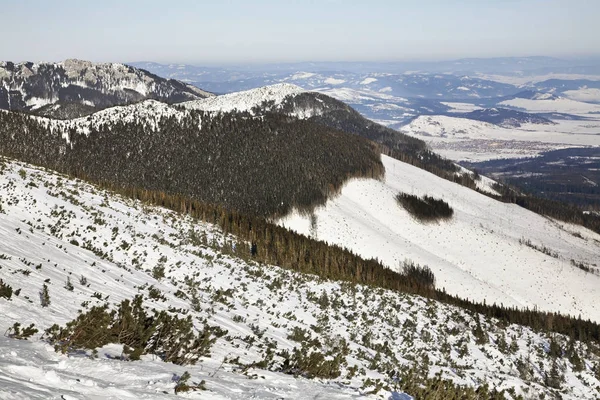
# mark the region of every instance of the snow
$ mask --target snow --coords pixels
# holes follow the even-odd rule
[[[341,195],[316,211],[318,239],[346,247],[367,258],[378,258],[391,268],[397,269],[401,260],[408,259],[430,266],[436,277],[437,287],[446,289],[449,293],[477,301],[559,312],[600,321],[600,305],[591,300],[600,297],[600,276],[586,273],[571,265],[571,259],[593,264],[600,258],[600,235],[584,229],[581,238],[574,236],[571,227],[538,215],[513,204],[504,204],[469,189],[447,181],[410,165],[382,156],[386,172],[385,181],[365,180],[352,180],[342,190]],[[394,197],[399,192],[420,195],[428,195],[445,200],[454,208],[454,216],[451,221],[437,224],[423,224],[413,220],[407,212],[398,205]],[[283,226],[307,235],[311,234],[309,217],[294,213],[278,222]],[[559,258],[554,258],[519,243],[522,238],[528,239],[540,246],[546,246],[559,254]]]
[[[53,103],[55,101],[52,99],[40,98],[36,97],[32,97],[26,100],[27,107],[28,106],[33,110],[45,106],[45,105]]]
[[[378,80],[377,78],[369,77],[367,78],[366,78],[359,83],[362,85],[368,85],[377,81]]]
[[[459,113],[466,113],[481,109],[483,108],[470,103],[454,102],[439,102],[442,104],[447,106],[451,108],[448,112]]]
[[[346,81],[342,79],[340,79],[329,77],[324,80],[324,83],[331,85],[339,85],[345,83]]]
[[[310,78],[316,75],[315,73],[305,72],[298,72],[287,78],[285,79],[288,80],[301,80]]]
[[[379,102],[383,101],[388,102],[407,102],[408,100],[404,98],[369,90],[359,90],[343,87],[345,88],[317,88],[315,91],[329,96],[341,101],[353,104],[360,104],[370,102]]]
[[[563,95],[572,100],[583,102],[600,102],[600,89],[596,88],[589,88],[583,87],[585,88],[580,88],[576,90],[570,90],[563,92]]]
[[[194,383],[205,379],[207,391],[184,394],[184,398],[229,399],[284,398],[289,400],[312,398],[343,399],[410,399],[409,394],[382,390],[372,395],[365,379],[386,381],[385,366],[402,369],[427,353],[431,378],[436,372],[458,384],[474,386],[486,380],[494,387],[510,388],[533,399],[552,393],[540,384],[552,361],[546,353],[550,336],[514,325],[499,329],[500,324],[455,307],[396,292],[326,280],[236,258],[224,251],[223,244],[231,239],[214,226],[172,212],[116,196],[80,181],[22,163],[7,161],[0,168],[1,207],[0,218],[0,275],[5,283],[22,292],[8,300],[0,297],[0,331],[5,332],[13,323],[34,324],[41,331],[26,342],[0,336],[0,399],[89,399],[96,398],[143,399],[174,398],[175,379],[188,370]],[[355,249],[366,253],[380,250],[387,262],[393,246],[397,256],[410,256],[410,248],[440,261],[430,264],[443,284],[447,278],[439,269],[451,270],[458,253],[468,266],[475,251],[480,258],[476,267],[457,272],[473,290],[487,289],[491,297],[500,292],[502,281],[490,283],[483,280],[497,266],[498,252],[516,262],[510,250],[518,252],[558,282],[567,283],[556,290],[547,281],[537,282],[529,275],[537,276],[527,263],[504,266],[524,281],[514,282],[515,298],[522,286],[535,285],[535,294],[560,304],[563,294],[577,284],[581,294],[572,293],[574,305],[587,292],[589,304],[597,293],[586,290],[597,281],[595,276],[585,275],[589,283],[579,281],[565,266],[558,273],[551,261],[513,243],[524,228],[534,241],[540,232],[560,234],[545,243],[565,256],[569,252],[580,259],[588,254],[597,258],[597,238],[581,227],[563,226],[494,202],[474,192],[384,157],[388,181],[360,180],[350,182],[333,203],[345,205],[345,219],[329,220],[324,210],[318,210],[318,236],[328,237],[338,227],[345,236],[358,225],[349,216],[362,216]],[[228,331],[211,347],[211,354],[196,365],[178,366],[146,354],[140,361],[120,361],[121,347],[113,343],[99,350],[96,359],[88,352],[60,354],[39,337],[44,329],[55,323],[63,325],[83,310],[106,303],[110,306],[141,293],[148,307],[191,315],[199,328],[206,321]],[[324,344],[344,339],[349,345],[348,364],[338,379],[309,379],[255,367],[242,367],[224,360],[238,357],[245,365],[265,359],[266,349],[274,345],[276,353],[300,345],[289,337],[290,328],[300,327]],[[419,227],[397,208],[387,208],[388,196],[403,186],[415,186],[415,190],[448,197],[458,215],[451,225]],[[591,369],[600,361],[586,346],[579,345],[590,368],[575,374],[566,358],[564,399],[595,399],[599,384]],[[536,368],[534,381],[520,379],[515,363],[526,356]],[[486,345],[477,345],[472,332],[478,319],[491,337]],[[441,260],[426,250],[425,234],[430,242],[442,241],[438,254],[448,252]],[[37,294],[45,282],[49,288],[51,304],[42,309]],[[323,307],[314,299],[324,294],[340,302],[339,308]],[[201,305],[196,310],[187,298],[175,295],[179,291],[190,297],[194,291],[184,282],[192,282]],[[500,334],[516,348],[513,353],[501,352],[496,342]],[[146,296],[149,284],[160,290],[166,301]],[[499,212],[502,218],[513,218],[515,233],[505,233],[511,221],[496,221]],[[163,265],[165,278],[153,278],[152,268]],[[216,301],[215,293],[231,289],[232,296]],[[355,377],[346,378],[350,366],[358,367]],[[73,281],[73,292],[63,287],[68,277]],[[391,346],[388,353],[375,350],[375,346]],[[81,275],[86,276],[89,287],[78,282]],[[205,236],[207,241],[194,242],[192,238]],[[571,229],[586,239],[574,238]],[[382,361],[373,362],[377,353]],[[282,362],[276,354],[273,362]]]
[[[561,113],[565,113],[578,115],[586,115],[590,113],[596,113],[600,112],[600,105],[591,104],[560,97],[555,99],[531,99],[517,98],[500,102],[499,105],[511,106],[523,109],[529,112],[548,113],[556,112]]]
[[[282,83],[273,85],[249,90],[211,97],[199,100],[190,101],[178,104],[188,109],[193,109],[211,112],[229,112],[234,110],[243,111],[251,111],[253,107],[259,106],[266,101],[272,101],[278,106],[287,96],[299,94],[305,91],[300,87],[292,84]]]

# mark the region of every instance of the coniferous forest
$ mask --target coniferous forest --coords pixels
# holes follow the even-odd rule
[[[52,131],[22,114],[0,113],[0,152],[5,155],[97,181],[106,181],[124,187],[135,187],[187,196],[206,203],[218,204],[247,214],[268,217],[285,214],[294,208],[306,210],[325,202],[328,196],[338,191],[347,179],[353,177],[381,178],[384,172],[376,146],[366,139],[307,121],[299,120],[279,114],[270,113],[256,119],[247,114],[228,113],[209,117],[196,111],[182,120],[174,118],[162,119],[157,129],[138,122],[103,125],[86,135],[68,131],[69,145],[61,136],[64,132]]]

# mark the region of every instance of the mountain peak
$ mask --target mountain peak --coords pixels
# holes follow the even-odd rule
[[[136,103],[148,99],[154,99],[169,103],[175,103],[203,98],[212,95],[182,82],[164,79],[141,69],[118,63],[94,63],[90,61],[74,59],[68,59],[59,63],[35,63],[29,62],[16,64],[11,62],[3,62],[0,66],[0,109],[28,111],[38,115],[64,119],[68,119],[88,115],[99,110],[117,105]]]
[[[224,95],[186,102],[182,104],[189,109],[194,109],[212,112],[227,112],[235,110],[242,111],[250,111],[255,107],[260,105],[264,102],[273,102],[278,106],[287,96],[299,94],[306,91],[299,86],[287,83],[279,83],[272,85],[258,88]]]

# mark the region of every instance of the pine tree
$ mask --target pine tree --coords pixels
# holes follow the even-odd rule
[[[564,381],[564,377],[561,370],[557,359],[554,359],[552,365],[550,372],[546,373],[545,382],[544,382],[546,386],[557,389],[560,389]]]
[[[0,278],[0,298],[5,298],[8,300],[10,300],[12,296],[13,292],[13,291],[12,287],[7,284],[5,284]]]
[[[47,307],[51,304],[49,292],[48,287],[46,284],[44,284],[41,291],[40,292],[40,298],[41,306],[43,307]]]
[[[67,280],[65,284],[64,288],[70,291],[73,291],[74,289],[74,287],[72,283],[71,282],[70,277],[67,277]]]

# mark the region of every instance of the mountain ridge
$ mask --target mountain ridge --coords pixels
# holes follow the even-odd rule
[[[189,84],[170,79],[161,78],[144,70],[116,63],[96,63],[73,59],[69,59],[58,63],[40,63],[26,62],[20,63],[4,62],[0,63],[0,109],[23,111],[66,119],[83,116],[107,107],[137,102],[148,98],[172,103],[208,97],[211,94]]]

